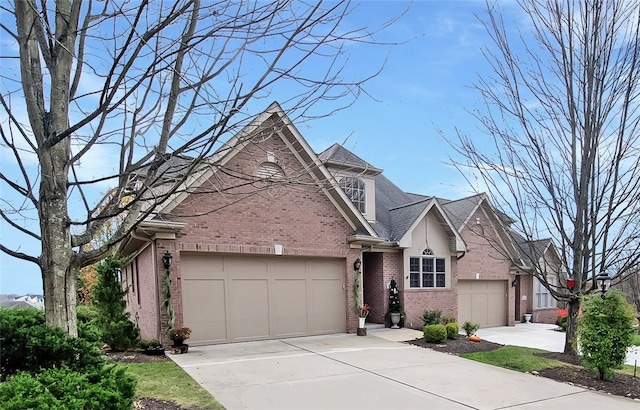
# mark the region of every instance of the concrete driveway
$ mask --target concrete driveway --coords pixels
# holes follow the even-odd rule
[[[608,396],[547,379],[491,366],[422,348],[393,341],[397,339],[411,339],[415,334],[406,333],[402,330],[372,329],[366,337],[343,334],[208,346],[191,346],[188,354],[169,356],[228,409],[470,409],[562,409],[571,408],[592,409],[615,408],[621,410],[638,408],[638,403],[627,399]]]

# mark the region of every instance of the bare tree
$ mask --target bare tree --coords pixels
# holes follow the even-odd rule
[[[278,87],[284,110],[299,121],[322,114],[311,108],[320,100],[332,103],[324,114],[347,107],[363,92],[363,84],[377,73],[377,69],[350,79],[345,69],[348,59],[347,45],[355,43],[375,46],[370,29],[345,27],[344,19],[354,8],[349,2],[243,1],[178,0],[172,1],[16,0],[13,6],[1,6],[3,11],[15,15],[15,26],[5,23],[0,27],[16,42],[15,55],[3,55],[7,63],[3,69],[0,101],[3,111],[1,134],[4,152],[12,155],[11,167],[3,167],[0,180],[10,194],[1,201],[0,215],[9,227],[42,243],[40,255],[29,255],[10,242],[0,244],[1,252],[38,264],[42,272],[47,323],[76,334],[76,271],[101,259],[144,218],[183,187],[185,180],[199,168],[217,166],[208,156],[242,128],[258,110],[256,102],[266,98]],[[102,169],[90,171],[91,162],[107,157]]]
[[[534,246],[536,238],[552,238],[557,245],[561,261],[560,268],[554,269],[535,261],[531,271],[557,300],[568,303],[569,315],[564,352],[575,354],[574,340],[581,295],[595,290],[595,275],[603,271],[619,277],[637,269],[640,258],[640,137],[638,108],[640,87],[640,20],[638,2],[622,0],[519,0],[518,4],[528,18],[529,25],[519,23],[520,31],[508,30],[502,12],[489,3],[484,24],[492,39],[484,54],[492,69],[492,74],[481,78],[475,86],[483,98],[484,105],[472,112],[486,138],[457,130],[457,140],[451,143],[464,160],[455,160],[461,171],[474,173],[489,192],[494,204],[516,218],[512,228]],[[567,275],[575,279],[575,287],[568,289],[565,279]]]
[[[618,280],[611,285],[623,292],[630,304],[634,305],[637,313],[640,318],[640,270],[638,269],[627,271],[624,275],[619,276]]]

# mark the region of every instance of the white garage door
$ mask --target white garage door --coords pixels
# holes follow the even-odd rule
[[[465,321],[470,321],[478,324],[482,327],[488,327],[503,326],[507,324],[506,299],[507,301],[506,288],[506,281],[489,281],[467,280],[458,282],[458,321],[461,327]]]
[[[271,257],[182,253],[180,263],[184,324],[192,329],[190,344],[207,344],[346,332],[345,294],[344,287],[345,263],[343,259],[325,259],[289,258],[281,256]]]

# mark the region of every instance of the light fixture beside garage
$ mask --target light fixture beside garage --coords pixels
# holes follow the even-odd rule
[[[283,255],[283,245],[281,244],[275,244],[274,247],[274,251],[275,255]]]
[[[169,251],[167,250],[162,257],[162,262],[164,266],[165,269],[169,269],[171,265],[172,259],[173,258]]]
[[[353,268],[354,266],[354,271],[359,271],[362,263],[360,258],[359,257],[354,261]]]

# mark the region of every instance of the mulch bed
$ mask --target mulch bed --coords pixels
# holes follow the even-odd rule
[[[540,370],[537,375],[581,387],[599,391],[608,394],[640,400],[640,370],[637,378],[629,375],[615,374],[611,381],[603,381],[599,379],[597,374],[590,372],[580,365],[580,361],[578,357],[561,353],[550,352],[541,354],[542,356],[568,363],[564,366]],[[443,344],[428,343],[421,339],[409,340],[407,343],[445,353],[456,355],[484,351],[491,351],[502,347],[502,345],[483,340],[479,342],[472,342],[463,337],[453,340],[448,340]]]

